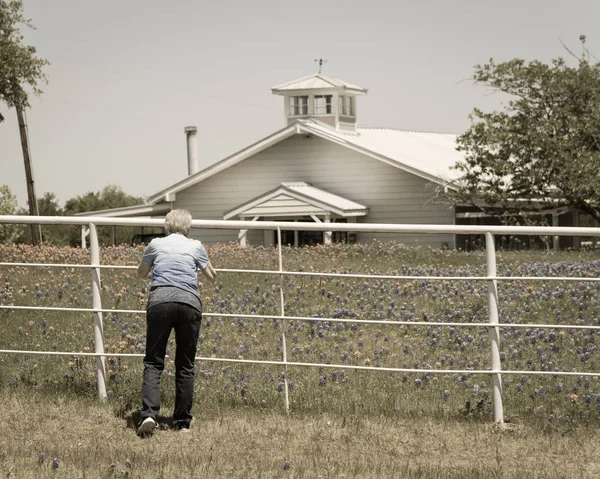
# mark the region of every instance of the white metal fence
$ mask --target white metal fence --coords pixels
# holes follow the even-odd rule
[[[497,275],[494,235],[577,236],[600,236],[600,228],[530,227],[425,225],[305,223],[294,222],[193,220],[192,228],[241,230],[248,229],[271,230],[276,231],[281,246],[281,230],[320,231],[335,231],[443,234],[477,234],[485,236],[487,276],[421,276],[357,274],[287,271],[283,268],[282,247],[278,246],[278,270],[216,269],[220,272],[240,274],[255,273],[280,276],[280,315],[241,315],[250,319],[283,319],[282,361],[233,359],[214,357],[197,357],[196,360],[207,361],[277,365],[284,366],[285,406],[289,412],[289,390],[287,378],[288,367],[313,367],[414,373],[457,374],[488,374],[492,377],[494,422],[504,423],[501,374],[595,376],[600,378],[600,373],[569,371],[502,370],[500,358],[500,328],[528,328],[581,329],[600,330],[600,326],[563,324],[501,323],[498,316],[498,300],[497,281],[504,280],[574,281],[597,282],[600,278],[527,276],[523,277]],[[288,320],[311,321],[322,321],[366,324],[479,327],[488,328],[490,337],[491,369],[477,370],[403,368],[294,362],[288,360],[286,340],[287,324]],[[352,318],[319,318],[299,316],[286,316],[283,280],[285,275],[355,278],[444,281],[455,280],[485,281],[488,286],[488,323],[367,320]],[[121,269],[135,269],[135,266],[101,265],[97,226],[146,226],[161,227],[165,221],[157,219],[145,219],[85,217],[50,217],[0,216],[0,223],[25,224],[69,224],[90,227],[90,265],[25,263],[0,263],[0,267],[21,266],[31,267],[76,268],[89,268],[91,272],[92,308],[76,308],[0,305],[0,309],[25,310],[44,310],[90,312],[94,319],[95,353],[72,352],[11,350],[0,349],[0,353],[78,356],[96,356],[97,382],[99,398],[106,398],[106,378],[105,357],[143,357],[143,354],[104,353],[103,313],[132,313],[143,314],[146,310],[103,309],[100,296],[101,286],[100,270],[104,268]],[[237,317],[241,314],[231,314],[204,312],[202,316]]]

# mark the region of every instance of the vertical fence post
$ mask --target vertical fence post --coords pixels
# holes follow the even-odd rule
[[[496,372],[492,374],[494,423],[504,423],[503,410],[501,376],[500,372],[501,368],[499,342],[499,327],[489,327],[489,331],[491,343],[491,361],[492,371]],[[488,320],[489,324],[498,324],[498,301],[497,280],[488,280],[488,310],[489,308]],[[487,271],[488,277],[496,277],[497,275],[494,237],[490,232],[485,232],[486,246]]]
[[[97,230],[95,224],[89,224],[90,237],[91,273],[92,293],[93,309],[97,310],[102,309],[101,294],[100,268],[98,267],[100,263],[99,244]],[[105,367],[104,356],[96,356],[97,384],[99,399],[104,399],[107,397],[106,388],[106,371]],[[94,328],[95,350],[96,354],[104,354],[103,333],[103,320],[101,311],[97,311],[93,313],[94,315]]]
[[[81,248],[83,249],[87,249],[86,242],[86,237],[88,233],[85,225],[82,225],[81,228]]]
[[[282,318],[283,325],[282,330],[282,346],[283,352],[284,374],[285,401],[286,413],[289,413],[289,390],[287,372],[288,374],[287,361],[287,355],[286,336],[287,322],[285,318],[285,304],[283,288],[283,278],[282,245],[281,230],[278,226],[277,230],[278,244],[279,274],[280,278],[280,315]]]

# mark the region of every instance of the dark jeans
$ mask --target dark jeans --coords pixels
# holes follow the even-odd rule
[[[193,400],[195,367],[195,357],[202,313],[196,309],[184,303],[169,302],[156,305],[147,310],[147,334],[144,366],[141,419],[149,417],[156,419],[160,409],[160,378],[164,368],[164,361],[168,340],[172,329],[175,330],[176,351],[175,356],[176,378],[176,394],[173,421],[174,427],[188,427],[192,417],[191,412]]]

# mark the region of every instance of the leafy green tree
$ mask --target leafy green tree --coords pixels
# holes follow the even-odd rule
[[[539,61],[526,62],[520,58],[497,64],[492,58],[487,64],[475,66],[473,81],[510,97],[501,110],[487,113],[475,108],[471,115],[471,127],[457,139],[458,151],[464,152],[464,160],[457,163],[457,168],[465,174],[458,193],[458,201],[478,203],[475,199],[483,201],[483,208],[499,207],[499,211],[506,208],[537,211],[563,206],[573,207],[600,221],[600,63],[594,62],[585,45],[585,37],[581,35],[582,53],[578,56],[568,50],[575,60],[573,66],[560,57],[547,64]]]
[[[62,246],[68,245],[70,236],[69,230],[74,229],[74,227],[69,225],[41,225],[42,242],[47,245]],[[63,216],[64,212],[58,201],[55,194],[46,192],[38,201],[39,216]],[[31,229],[25,229],[18,240],[19,243],[32,244]],[[24,208],[20,208],[17,213],[21,215],[29,215],[29,210]]]
[[[59,204],[55,194],[47,192],[40,198],[38,198],[38,205],[40,216],[63,216],[63,209]]]
[[[10,189],[7,185],[0,185],[0,215],[13,215],[17,213],[18,203],[15,195],[13,195]],[[0,243],[13,243],[19,238],[25,229],[24,225],[14,224],[10,224],[0,223]]]
[[[43,243],[58,246],[63,246],[68,244],[69,240],[69,230],[73,229],[73,226],[65,225],[42,225],[41,230]],[[40,216],[63,216],[64,212],[58,201],[55,194],[46,192],[41,198],[38,198],[38,207]]]
[[[138,205],[144,203],[144,198],[131,196],[124,192],[119,186],[110,185],[105,187],[99,192],[88,192],[81,196],[78,196],[69,200],[65,204],[64,211],[66,215],[70,215],[80,213],[90,213],[101,210]]]
[[[65,215],[72,215],[80,213],[91,213],[102,210],[139,205],[144,203],[144,198],[132,196],[122,191],[121,187],[110,185],[104,188],[99,192],[88,192],[83,195],[71,199],[66,202],[63,211]],[[115,229],[112,227],[98,227],[99,242],[103,245],[130,243],[135,229],[131,227],[120,227]],[[68,243],[75,246],[80,244],[81,239],[79,230],[75,231],[71,229],[69,235]]]
[[[43,68],[50,63],[47,60],[37,57],[35,47],[23,44],[24,37],[19,29],[19,24],[34,29],[31,21],[23,16],[23,2],[19,0],[0,0],[0,100],[4,102],[10,107],[20,107],[25,108],[30,106],[28,92],[25,87],[28,86],[35,95],[41,94],[40,84],[47,81]],[[0,114],[0,123],[4,118]]]

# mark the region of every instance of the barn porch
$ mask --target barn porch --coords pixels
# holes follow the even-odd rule
[[[305,182],[290,182],[281,184],[274,189],[266,192],[226,212],[223,217],[226,221],[234,219],[256,221],[264,220],[275,221],[292,221],[297,222],[312,221],[322,223],[340,222],[349,223],[356,222],[356,217],[368,215],[368,207],[343,197],[315,187]],[[318,244],[329,244],[333,242],[352,242],[352,233],[337,233],[333,235],[331,231],[319,232],[296,231],[282,231],[282,243],[297,247]],[[263,245],[278,244],[277,232],[265,231]],[[247,239],[247,230],[240,230],[238,237],[240,246],[244,247],[248,244]]]

